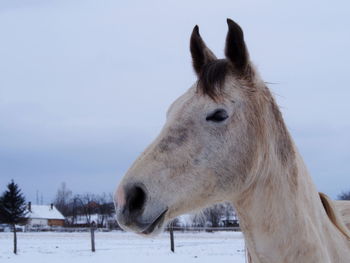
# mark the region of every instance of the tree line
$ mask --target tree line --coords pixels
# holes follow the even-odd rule
[[[238,226],[238,220],[235,211],[233,207],[230,203],[219,203],[204,209],[200,212],[193,215],[189,223],[191,227],[195,227],[204,228],[208,227],[212,228],[219,227],[227,227]]]
[[[62,214],[66,219],[66,226],[74,226],[78,225],[83,226],[90,226],[94,223],[98,227],[102,227],[106,225],[108,219],[113,218],[115,209],[114,208],[113,198],[112,194],[105,194],[107,193],[99,194],[86,193],[84,194],[74,194],[71,190],[67,188],[66,184],[63,182],[57,191],[55,198],[53,202],[55,206]],[[116,228],[117,224],[115,220],[110,222],[109,223],[109,228]],[[81,218],[84,218],[83,223]]]

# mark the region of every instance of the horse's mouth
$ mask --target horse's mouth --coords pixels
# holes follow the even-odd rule
[[[158,227],[159,229],[162,225],[164,221],[165,215],[168,210],[169,209],[165,209],[153,222],[154,223],[150,223],[145,229],[141,231],[141,234],[148,235],[154,232],[154,230]]]

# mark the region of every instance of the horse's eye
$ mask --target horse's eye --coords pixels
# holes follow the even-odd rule
[[[220,122],[221,122],[228,118],[228,116],[227,112],[223,109],[217,109],[217,110],[207,116],[206,119],[207,121]]]

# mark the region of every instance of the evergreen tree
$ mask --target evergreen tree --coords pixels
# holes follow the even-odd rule
[[[24,223],[26,220],[26,206],[25,199],[20,190],[17,184],[16,185],[13,180],[7,185],[7,189],[0,198],[0,218],[2,222],[12,225],[13,229],[14,237],[14,253],[17,254],[17,240],[16,229],[15,225],[19,223]]]

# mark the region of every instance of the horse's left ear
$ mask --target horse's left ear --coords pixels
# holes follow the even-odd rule
[[[228,29],[226,40],[225,55],[230,61],[234,67],[235,71],[240,75],[244,75],[248,72],[249,64],[249,55],[244,41],[244,37],[243,32],[240,26],[231,19],[227,19]]]
[[[192,61],[193,67],[198,77],[201,73],[203,66],[215,60],[216,60],[216,56],[213,53],[206,45],[202,39],[199,33],[199,29],[197,25],[196,25],[193,30],[190,41],[190,50],[192,58]]]

